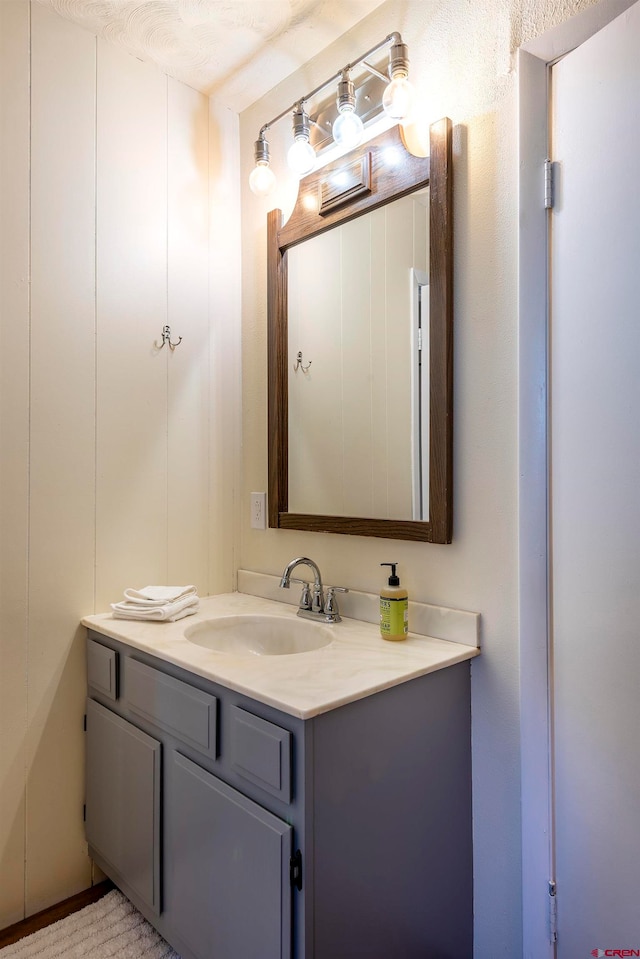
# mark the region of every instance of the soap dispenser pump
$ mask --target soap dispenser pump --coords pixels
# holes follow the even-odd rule
[[[383,639],[393,641],[405,640],[408,633],[408,595],[407,590],[401,587],[399,578],[396,574],[397,563],[382,563],[379,565],[391,567],[391,574],[388,579],[388,586],[380,590],[380,631]]]

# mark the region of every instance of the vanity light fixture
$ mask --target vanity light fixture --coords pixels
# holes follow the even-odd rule
[[[358,66],[385,81],[389,80],[382,97],[382,107],[388,116],[400,122],[410,115],[414,101],[414,91],[408,80],[408,50],[399,33],[394,32],[354,61],[343,68],[267,123],[261,127],[254,149],[256,165],[249,178],[249,184],[253,193],[259,196],[268,196],[275,187],[275,176],[269,165],[270,159],[266,133],[269,128],[284,117],[292,114],[294,142],[288,151],[287,157],[290,168],[301,177],[312,171],[316,161],[316,153],[310,141],[310,124],[314,122],[310,117],[306,107],[307,103],[321,91],[338,80],[336,102],[338,113],[332,127],[332,135],[336,144],[347,149],[357,146],[364,134],[363,121],[356,111],[356,90],[350,73]],[[389,53],[388,76],[384,75],[366,61],[386,46],[390,47]]]
[[[355,111],[356,103],[354,84],[348,71],[345,71],[338,85],[337,102],[338,116],[334,122],[332,130],[334,141],[350,150],[360,143],[364,134],[364,126],[362,121]]]
[[[414,90],[408,79],[408,52],[406,44],[398,41],[391,47],[390,54],[389,74],[391,79],[383,94],[383,107],[386,114],[394,119],[400,120],[408,116],[412,111],[415,97]]]
[[[293,114],[293,133],[294,141],[287,153],[287,159],[289,167],[300,176],[304,176],[312,170],[316,160],[316,154],[310,143],[310,121],[302,103],[296,105]]]
[[[261,131],[259,137],[254,146],[254,154],[256,165],[250,175],[249,180],[250,188],[255,195],[266,197],[272,193],[276,184],[276,177],[269,165],[270,158],[268,144],[263,131]]]

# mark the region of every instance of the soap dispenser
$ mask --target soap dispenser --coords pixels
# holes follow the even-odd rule
[[[408,633],[408,595],[407,590],[401,587],[399,578],[396,574],[397,563],[381,563],[380,566],[391,566],[391,574],[388,579],[388,586],[380,590],[380,631],[383,639],[393,641],[405,640]]]

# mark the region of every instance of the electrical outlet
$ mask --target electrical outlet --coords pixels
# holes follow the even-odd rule
[[[251,492],[251,528],[264,530],[266,527],[266,492]]]

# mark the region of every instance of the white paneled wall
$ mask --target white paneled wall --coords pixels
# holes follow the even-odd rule
[[[239,536],[241,501],[241,480],[240,457],[242,423],[241,326],[241,282],[240,153],[238,116],[210,99],[209,104],[209,180],[211,217],[209,226],[210,330],[209,368],[210,372],[209,512],[208,538],[211,591],[219,592],[235,583],[235,574],[239,566],[237,541]]]
[[[167,319],[167,77],[104,42],[99,40],[100,65],[97,86],[97,233],[96,256],[97,290],[97,423],[96,586],[99,607],[133,581],[165,582],[167,565],[167,353],[153,348]]]
[[[34,3],[31,24],[31,185],[30,438],[28,609],[28,703],[26,844],[27,858],[25,893],[29,913],[48,905],[51,887],[50,864],[56,863],[56,881],[67,896],[89,882],[91,872],[83,852],[82,820],[77,817],[83,801],[82,738],[84,654],[77,613],[93,604],[94,587],[95,505],[95,106],[96,47],[93,36],[69,29],[61,19]]]
[[[84,763],[82,721],[86,691],[82,615],[108,608],[126,586],[152,582],[195,583],[202,595],[233,587],[233,487],[237,479],[239,440],[233,421],[239,416],[239,235],[230,227],[222,239],[212,224],[238,213],[237,152],[237,116],[212,106],[206,98],[35,3],[5,0],[0,5],[1,146],[0,301],[1,313],[0,626],[0,928],[88,886],[92,880],[82,821]],[[175,350],[155,348],[166,323],[182,342]],[[221,389],[236,408],[232,417],[215,398]]]
[[[27,727],[27,567],[29,446],[29,231],[24,209],[29,190],[29,8],[17,0],[0,4],[0,878],[0,927],[21,917],[24,901],[26,731]]]
[[[194,583],[208,566],[210,532],[207,522],[209,488],[208,484],[209,412],[210,405],[209,376],[208,248],[209,228],[208,207],[203,201],[208,192],[208,103],[202,96],[186,86],[171,81],[168,93],[168,243],[167,316],[174,342],[183,334],[181,345],[168,356],[168,425],[167,474],[168,556],[167,581],[175,583],[177,576]]]

